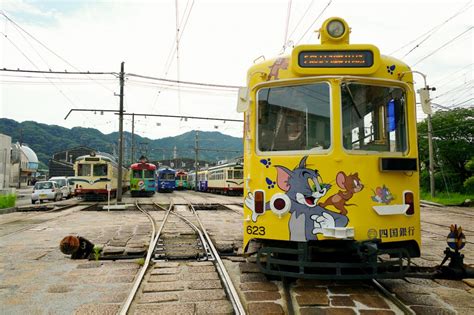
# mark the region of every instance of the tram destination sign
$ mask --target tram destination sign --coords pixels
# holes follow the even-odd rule
[[[370,68],[374,63],[374,56],[372,51],[368,50],[315,50],[311,51],[300,51],[298,55],[298,65],[302,68]]]

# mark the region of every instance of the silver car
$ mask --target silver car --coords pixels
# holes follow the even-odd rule
[[[38,199],[41,204],[44,200],[57,201],[62,200],[62,193],[56,182],[52,181],[40,181],[35,184],[31,197],[32,204],[35,204]]]
[[[70,183],[67,177],[52,177],[48,180],[51,181],[53,181],[57,183],[62,193],[62,196],[67,199],[70,199],[68,198],[72,197]]]

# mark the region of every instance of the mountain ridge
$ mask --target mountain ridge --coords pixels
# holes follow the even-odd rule
[[[21,136],[24,143],[34,150],[38,157],[39,161],[46,165],[54,153],[80,146],[86,146],[94,149],[112,154],[117,153],[118,132],[105,134],[94,128],[75,127],[69,128],[32,121],[19,122],[6,118],[0,118],[0,133],[10,136],[13,143],[19,141]],[[142,154],[147,155],[150,160],[172,159],[176,146],[176,154],[178,158],[195,158],[195,143],[196,131],[192,130],[176,136],[157,139],[152,139],[138,135],[134,135],[135,151],[135,160]],[[243,155],[242,138],[234,137],[215,131],[198,131],[199,153],[199,160],[214,162],[218,160],[229,159]],[[131,132],[124,132],[124,161],[130,162],[131,148]]]

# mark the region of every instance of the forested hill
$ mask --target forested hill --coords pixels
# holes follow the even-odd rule
[[[77,127],[70,129],[54,125],[43,124],[32,121],[19,122],[10,119],[0,118],[0,133],[10,136],[13,142],[18,142],[22,131],[22,141],[33,149],[41,162],[47,165],[50,158],[56,152],[79,146],[87,146],[103,152],[107,152],[113,154],[117,152],[118,132],[103,134],[98,129]],[[174,137],[170,137],[154,140],[135,135],[135,147],[138,154],[147,154],[150,160],[158,160],[172,158],[175,146],[178,158],[194,158],[195,136],[195,130]],[[199,131],[199,159],[213,162],[224,159],[228,159],[242,155],[242,138],[233,137],[217,132],[211,132]],[[131,148],[131,133],[124,132],[124,159],[128,161]],[[218,149],[222,151],[211,151],[206,149]]]

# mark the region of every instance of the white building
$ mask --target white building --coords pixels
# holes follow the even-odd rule
[[[18,187],[18,181],[20,176],[21,187],[25,187],[30,184],[34,174],[37,172],[39,163],[36,153],[30,148],[26,145],[22,143],[21,148],[18,142],[11,146],[11,163],[11,179],[10,186]]]
[[[6,189],[10,186],[11,158],[11,137],[0,133],[0,190]]]

